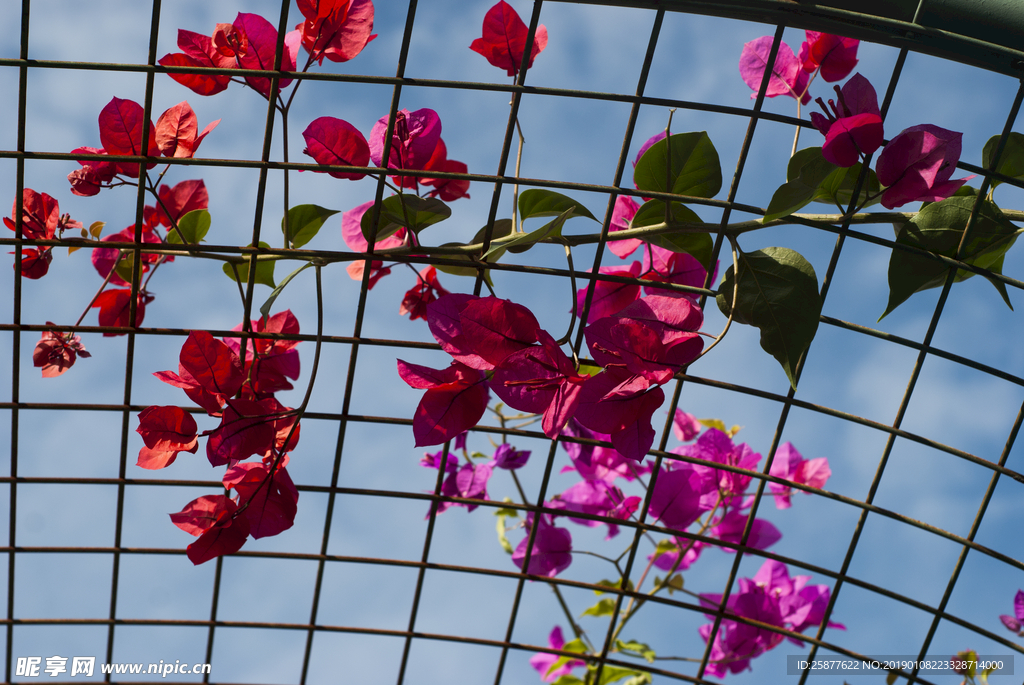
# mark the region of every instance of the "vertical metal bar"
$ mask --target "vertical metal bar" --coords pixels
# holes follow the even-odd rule
[[[19,242],[15,247],[15,262],[13,290],[12,370],[10,475],[9,496],[9,528],[8,545],[11,550],[8,554],[8,577],[5,682],[12,682],[11,668],[13,647],[16,555],[17,489],[20,410],[20,392],[22,275],[21,271],[22,247]],[[23,236],[23,198],[25,163],[24,155],[27,120],[27,66],[20,66],[19,72],[17,151],[15,215],[16,229],[15,236],[19,241]],[[23,0],[22,7],[20,46],[20,59],[28,60],[30,12],[30,0]]]

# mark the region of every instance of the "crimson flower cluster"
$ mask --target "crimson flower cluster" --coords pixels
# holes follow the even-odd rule
[[[29,240],[51,240],[62,237],[64,230],[83,227],[81,222],[72,220],[69,214],[60,214],[58,201],[45,193],[40,193],[28,188],[24,188],[22,198],[22,238]],[[39,247],[22,250],[21,271],[23,277],[31,279],[39,279],[47,274],[52,260],[52,247]],[[12,207],[11,218],[4,217],[3,221],[12,231],[16,231],[17,205],[16,200]]]
[[[930,124],[922,124],[907,128],[885,144],[882,119],[875,90],[864,76],[856,74],[842,87],[834,86],[837,99],[828,101],[828,107],[820,97],[816,99],[824,113],[811,112],[812,123],[826,138],[821,152],[826,160],[841,167],[850,167],[867,158],[881,147],[875,170],[883,190],[880,201],[885,208],[893,209],[915,201],[938,201],[952,196],[969,178],[951,180],[960,156],[962,134]],[[805,104],[810,101],[809,84],[816,74],[830,82],[845,79],[857,65],[858,40],[808,30],[798,58],[786,43],[780,44],[769,81],[766,97],[788,95]],[[765,36],[744,45],[739,66],[741,77],[755,92],[760,88],[773,40],[772,36]]]
[[[334,62],[345,62],[356,56],[376,35],[372,34],[374,14],[372,0],[298,0],[298,6],[305,20],[285,36],[280,71],[296,72],[300,44],[309,54],[306,69],[315,61],[322,64],[324,58]],[[179,28],[177,43],[182,52],[167,54],[158,63],[168,67],[197,67],[273,71],[279,35],[277,29],[263,17],[249,13],[239,13],[232,24],[218,23],[211,37]],[[233,77],[223,74],[191,73],[169,73],[174,80],[200,95],[212,95],[226,90]],[[271,78],[245,75],[245,83],[266,98],[271,96]],[[277,83],[281,90],[291,85],[293,79],[283,78]]]
[[[137,465],[148,470],[169,467],[181,452],[196,453],[199,437],[207,436],[206,453],[212,466],[228,466],[222,481],[226,490],[234,490],[236,496],[206,495],[191,502],[180,512],[170,515],[176,526],[199,538],[186,549],[190,560],[197,565],[221,555],[235,553],[251,534],[254,539],[277,534],[291,527],[297,510],[298,492],[286,470],[289,456],[300,438],[297,413],[274,398],[276,391],[291,389],[300,372],[296,340],[248,339],[243,364],[240,338],[217,339],[205,331],[192,331],[181,349],[178,372],[165,371],[154,374],[164,382],[184,390],[187,396],[210,416],[220,420],[218,427],[200,432],[191,412],[177,406],[151,406],[140,412],[138,432],[146,444],[140,451]],[[299,324],[289,310],[250,324],[255,333],[299,334]],[[259,462],[245,462],[252,456],[263,457]]]
[[[494,297],[448,294],[427,305],[427,322],[436,340],[454,359],[450,366],[440,371],[398,360],[399,375],[412,387],[426,390],[413,418],[413,428],[417,446],[441,444],[475,425],[486,410],[490,388],[511,408],[543,415],[542,427],[547,436],[556,438],[571,417],[590,430],[609,435],[614,448],[629,458],[640,461],[654,442],[651,416],[665,399],[659,386],[669,381],[677,371],[697,357],[704,345],[697,332],[703,321],[701,310],[687,298],[656,294],[642,297],[615,314],[595,320],[586,330],[587,343],[602,371],[592,376],[581,374],[553,338],[539,326],[533,314],[523,306]]]

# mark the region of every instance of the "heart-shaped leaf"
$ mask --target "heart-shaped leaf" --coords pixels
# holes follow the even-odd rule
[[[584,207],[579,201],[557,192],[541,188],[532,188],[522,192],[519,196],[518,204],[521,221],[535,217],[558,216],[568,209],[572,209],[572,213],[567,218],[584,217],[597,221],[591,212]]]
[[[173,227],[167,231],[166,243],[181,244],[182,234],[188,244],[196,244],[202,241],[211,226],[211,217],[208,211],[204,209],[190,211],[177,221],[177,231]]]
[[[256,267],[255,282],[275,288],[274,273],[275,261],[258,261]],[[247,282],[249,270],[249,261],[247,257],[246,261],[236,265],[239,282]],[[229,263],[223,264],[223,270],[226,275],[233,280],[235,280],[235,271]],[[269,249],[270,245],[265,242],[260,241],[258,245],[261,248]]]
[[[813,201],[821,185],[839,167],[824,159],[819,146],[801,150],[791,157],[787,170],[787,182],[776,190],[769,204],[763,220],[767,222],[789,215]]]
[[[796,388],[795,369],[798,361],[808,348],[816,333],[822,306],[817,279],[812,265],[800,254],[788,248],[769,247],[764,249],[738,255],[738,275],[730,265],[719,288],[716,300],[722,312],[727,316],[732,315],[735,321],[757,327],[761,332],[760,343],[763,349],[774,356],[782,366],[793,387]],[[735,307],[732,306],[734,283],[737,290]]]
[[[1024,134],[1016,132],[1011,132],[1006,142],[998,163],[995,167],[994,171],[1019,180],[1024,180]],[[985,144],[982,154],[982,166],[988,169],[991,165],[1001,136],[997,135],[990,138]],[[993,188],[1003,182],[993,179],[990,184]]]
[[[376,234],[376,242],[394,234],[399,228],[404,227],[418,234],[424,228],[451,217],[451,209],[443,202],[435,198],[421,198],[414,195],[400,194],[384,199],[381,204],[380,217]],[[373,238],[373,208],[362,214],[361,229],[365,238],[370,242]]]
[[[915,217],[901,226],[896,239],[896,243],[920,248],[947,257],[955,257],[976,201],[974,196],[955,196],[922,207]],[[979,213],[960,258],[964,262],[1000,274],[1004,255],[1016,240],[1019,231],[992,201],[983,200]],[[888,305],[880,320],[915,293],[944,285],[950,267],[940,261],[921,255],[894,248],[890,260],[888,274],[890,293]],[[1004,284],[996,279],[989,280],[1012,309]],[[954,278],[957,282],[972,277],[974,273],[960,269]]]
[[[651,146],[637,163],[634,172],[634,181],[638,189],[709,198],[720,192],[722,182],[721,166],[717,151],[706,132],[692,132],[672,135]]]
[[[314,238],[328,218],[339,212],[311,204],[293,206],[288,212],[287,219],[287,229],[286,242],[294,248],[302,247]],[[286,231],[286,223],[282,218],[282,231]]]

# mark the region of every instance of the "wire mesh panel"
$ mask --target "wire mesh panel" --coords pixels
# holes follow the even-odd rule
[[[1004,664],[989,680],[1012,683],[1024,605],[1020,532],[1022,379],[1018,314],[1021,259],[1012,249],[1022,212],[1019,53],[1012,45],[1016,17],[984,2],[972,13],[950,0],[849,8],[778,2],[390,2],[205,2],[76,4],[26,0],[0,5],[0,176],[13,203],[6,236],[8,297],[0,299],[0,430],[9,448],[0,489],[7,526],[5,681],[496,683],[793,682],[961,682],[965,676],[931,663],[968,649]],[[850,38],[818,56],[813,32]],[[866,102],[853,70],[873,84],[874,110]],[[849,70],[827,74],[844,49]]]

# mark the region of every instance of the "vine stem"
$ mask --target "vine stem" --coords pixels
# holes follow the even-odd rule
[[[722,331],[708,347],[694,361],[698,360],[704,356],[720,343],[730,328],[734,318],[738,297],[739,270],[738,259],[738,245],[734,237],[728,236],[730,242],[733,264],[734,281],[733,286],[732,301],[728,318]]]
[[[89,302],[89,303],[72,328],[72,330],[78,327],[92,308],[96,300],[106,287],[115,271],[116,270],[112,267],[98,289]],[[123,249],[118,250],[118,255],[115,264],[119,262],[124,253]]]
[[[525,140],[518,118],[516,116],[515,124],[519,139],[515,171],[517,182],[520,176],[521,165]],[[520,224],[517,224],[519,187],[518,181],[513,188],[513,197],[512,220],[514,232],[522,233],[524,230]]]

